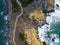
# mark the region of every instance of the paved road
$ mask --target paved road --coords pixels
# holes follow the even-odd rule
[[[15,38],[15,36],[16,26],[18,19],[23,13],[23,9],[21,3],[17,0],[16,0],[21,9],[21,13],[16,17],[16,19],[13,32],[13,41],[14,45],[16,45]]]

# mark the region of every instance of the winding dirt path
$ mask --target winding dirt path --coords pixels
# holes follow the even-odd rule
[[[17,0],[16,0],[21,9],[21,13],[17,16],[15,21],[13,33],[13,41],[14,45],[16,45],[15,38],[15,36],[16,26],[18,19],[23,13],[23,9],[21,3]]]

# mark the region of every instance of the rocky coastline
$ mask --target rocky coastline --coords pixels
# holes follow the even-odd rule
[[[5,9],[3,13],[5,21],[6,27],[6,34],[8,42],[7,40],[6,44],[10,45],[10,38],[9,40],[10,34],[10,25],[9,27],[10,23],[9,25],[10,19],[10,17],[12,10],[11,0],[3,0],[3,1],[5,5],[4,9],[5,7]]]

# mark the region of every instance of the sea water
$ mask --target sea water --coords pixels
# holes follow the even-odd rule
[[[4,13],[5,9],[5,6],[3,0],[0,0],[0,45],[8,45],[9,40],[8,39],[8,35],[7,35],[8,33],[8,29],[6,23],[6,21],[4,17],[5,17]],[[7,18],[6,17],[6,19],[7,19]]]
[[[56,11],[49,13],[46,14],[48,15],[49,14],[51,16],[47,16],[46,19],[46,20],[48,24],[43,25],[41,28],[39,26],[38,29],[39,34],[38,34],[41,41],[44,42],[44,40],[47,44],[52,45],[60,45],[60,0],[55,0],[54,6],[54,10]],[[58,8],[57,6],[58,4]]]
[[[50,23],[49,30],[52,30],[48,32],[47,31],[48,37],[49,38],[52,40],[52,38],[55,38],[54,41],[51,42],[50,45],[60,45],[60,0],[55,0],[55,6],[54,4],[55,8],[54,9],[55,11],[49,15],[51,15],[51,22]],[[58,4],[58,8],[57,6]],[[56,6],[56,4],[57,4],[57,5]]]

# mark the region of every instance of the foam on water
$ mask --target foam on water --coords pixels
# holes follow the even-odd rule
[[[9,45],[9,41],[7,40],[5,44],[8,45]]]
[[[56,25],[56,23],[60,22],[60,10],[59,9],[60,9],[60,0],[55,0],[55,4],[54,4],[55,8],[54,9],[55,9],[55,12],[49,13],[50,16],[48,16],[46,17],[46,20],[49,25],[47,25],[47,24],[43,25],[41,28],[40,27],[38,27],[38,31],[39,32],[38,34],[40,39],[43,42],[45,41],[46,43],[50,45],[60,45],[60,38],[59,38],[59,35],[60,33],[59,33],[59,30],[56,30],[56,32],[58,32],[59,34],[56,33],[54,33],[55,29],[51,29],[51,25],[53,25],[52,23],[54,23]],[[56,6],[57,3],[59,5],[59,7]],[[49,35],[50,37],[48,37],[48,33],[49,33]],[[54,41],[51,40],[54,38]],[[50,34],[49,32],[51,32]],[[48,12],[47,15],[48,15]],[[47,32],[48,32],[48,33]],[[53,33],[52,33],[53,32]]]
[[[3,14],[3,12],[0,13],[2,16]]]
[[[43,38],[47,36],[46,33],[48,31],[48,25],[46,24],[44,25],[40,28],[39,26],[38,29],[39,34],[38,34],[41,41],[43,42],[47,39]],[[46,28],[47,30],[45,30]]]
[[[9,41],[7,41],[8,37],[8,29],[6,27],[8,26],[6,25],[7,23],[7,18],[9,16],[6,16],[4,15],[5,11],[4,13],[5,9],[4,6],[5,8],[5,6],[3,1],[5,0],[0,0],[0,45],[4,45],[8,45]],[[6,0],[6,1],[7,1],[8,0]],[[6,41],[6,44],[5,43]],[[6,23],[5,23],[5,22],[6,22]]]
[[[3,18],[7,21],[8,20],[8,16],[6,16]]]

